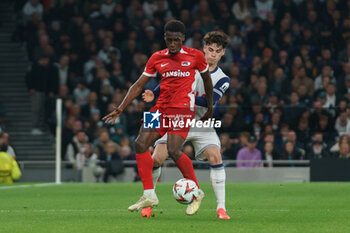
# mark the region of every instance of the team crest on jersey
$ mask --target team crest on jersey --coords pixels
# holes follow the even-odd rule
[[[190,66],[191,63],[188,61],[182,61],[181,64],[181,66]]]

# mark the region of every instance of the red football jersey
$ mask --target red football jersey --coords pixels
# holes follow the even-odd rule
[[[161,75],[160,92],[157,103],[157,105],[168,107],[174,107],[185,108],[189,107],[194,110],[195,102],[195,97],[194,93],[196,85],[195,78],[195,71],[197,70],[201,73],[208,71],[208,65],[203,53],[199,50],[183,46],[180,51],[174,55],[169,53],[167,48],[157,52],[152,55],[147,64],[143,73],[145,75],[151,77],[156,77],[157,72]]]

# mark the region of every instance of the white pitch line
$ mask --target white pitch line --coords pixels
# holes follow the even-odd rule
[[[0,189],[10,189],[21,188],[34,187],[38,187],[49,186],[58,185],[54,183],[44,183],[42,184],[37,184],[25,185],[21,185],[5,186],[1,187],[0,185]]]
[[[35,209],[25,208],[27,209],[17,210],[8,210],[4,209],[2,211],[0,208],[0,213],[21,212],[41,212],[52,213],[69,212],[73,213],[74,212],[128,212],[127,209]],[[234,209],[228,211],[233,212],[243,212],[258,211],[279,212],[288,212],[291,210],[285,209],[252,209],[242,210]],[[161,212],[165,213],[168,212],[172,212],[185,211],[182,209],[153,209],[154,212]],[[200,209],[200,211],[209,212],[214,212],[217,210],[215,209]]]
[[[19,213],[26,212],[47,213],[65,213],[63,212],[73,213],[102,212],[122,212],[129,213],[129,212],[126,208],[120,209],[34,209],[26,208],[20,210],[18,209],[16,210],[0,209],[0,214],[3,213]],[[289,212],[292,210],[286,209],[229,209],[228,212]],[[153,209],[154,212],[160,212],[164,213],[171,212],[182,212],[185,210],[183,209]],[[330,210],[328,209],[323,211],[330,212],[350,212],[350,209],[334,210]],[[216,209],[200,209],[201,212],[216,212]]]

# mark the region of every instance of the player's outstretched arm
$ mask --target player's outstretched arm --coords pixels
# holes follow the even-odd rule
[[[213,110],[213,87],[211,77],[208,69],[206,72],[201,73],[201,77],[202,77],[205,89],[208,109],[207,111],[201,119],[202,120],[206,120],[210,118],[212,118]]]
[[[113,125],[116,119],[123,111],[126,107],[128,105],[141,93],[144,87],[149,81],[152,78],[144,75],[141,75],[140,77],[129,89],[121,104],[117,107],[110,113],[101,119],[104,120],[106,124],[107,123],[111,121],[112,126]]]

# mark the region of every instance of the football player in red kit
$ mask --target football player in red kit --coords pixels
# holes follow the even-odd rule
[[[148,149],[154,142],[166,133],[168,134],[167,143],[168,154],[172,158],[184,177],[193,180],[198,185],[191,160],[180,150],[187,136],[189,129],[188,124],[175,124],[181,120],[185,122],[194,118],[195,112],[195,96],[194,92],[196,87],[195,76],[196,69],[200,72],[205,88],[208,109],[201,120],[206,120],[212,117],[213,109],[213,88],[207,62],[204,55],[201,51],[183,46],[185,38],[185,27],[183,23],[177,20],[169,20],[164,27],[164,39],[168,48],[154,53],[149,60],[143,73],[137,81],[131,86],[121,104],[112,112],[103,118],[106,123],[110,122],[113,124],[118,116],[122,113],[126,106],[133,101],[136,97],[140,95],[144,87],[150,79],[155,78],[158,71],[161,77],[160,92],[156,105],[149,111],[154,113],[151,121],[159,117],[162,120],[159,128],[148,128],[143,125],[140,129],[139,134],[135,141],[136,158],[140,177],[143,184],[144,192],[140,199],[133,205],[128,208],[131,211],[138,210],[145,207],[158,205],[158,199],[154,189],[152,177],[153,161],[150,151]],[[204,197],[202,190],[200,198]]]

